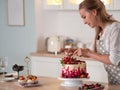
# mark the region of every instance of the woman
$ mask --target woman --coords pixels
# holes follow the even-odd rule
[[[92,51],[89,49],[81,49],[81,48],[75,51],[74,54],[79,55],[77,56],[89,57],[101,62],[104,63],[105,68],[108,74],[108,79],[109,84],[120,84],[120,23],[112,18],[113,17],[106,12],[104,4],[100,1],[102,0],[84,0],[84,1],[80,3],[79,8],[80,15],[84,22],[84,23],[89,25],[90,27],[95,28],[96,32],[94,48],[94,51]]]

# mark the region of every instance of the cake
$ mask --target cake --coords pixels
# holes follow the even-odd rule
[[[62,66],[61,77],[64,78],[88,78],[88,74],[86,68],[86,62],[85,61],[77,60],[78,59],[71,56],[68,55],[63,58],[62,59],[60,62],[61,62]]]

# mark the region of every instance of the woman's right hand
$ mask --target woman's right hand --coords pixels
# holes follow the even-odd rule
[[[80,48],[76,50],[73,54],[74,55],[81,57],[81,56],[85,57],[89,57],[88,54],[90,51],[89,49],[84,49]]]
[[[74,55],[81,57],[82,55],[82,48],[78,48],[80,49],[75,50],[73,54]]]

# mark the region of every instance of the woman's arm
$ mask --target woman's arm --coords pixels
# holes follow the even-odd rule
[[[89,57],[101,62],[107,64],[112,64],[109,59],[109,55],[105,54],[99,54],[95,52],[89,51],[88,50],[87,56],[89,56]]]
[[[103,63],[108,64],[112,64],[109,59],[109,55],[103,54],[104,55],[100,54],[99,54],[95,52],[88,50],[90,49],[85,49],[79,48],[81,49],[77,49],[74,53],[76,55],[80,57],[82,56],[85,57],[92,58]]]

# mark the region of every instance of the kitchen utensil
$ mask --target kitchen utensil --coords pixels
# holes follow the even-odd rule
[[[27,55],[24,60],[26,63],[26,65],[27,75],[29,75],[29,69],[28,64],[30,61],[30,59]]]
[[[4,73],[8,64],[8,57],[4,56],[0,57],[0,70],[3,72],[3,76],[1,80],[0,81],[3,82],[5,78],[5,73]]]

